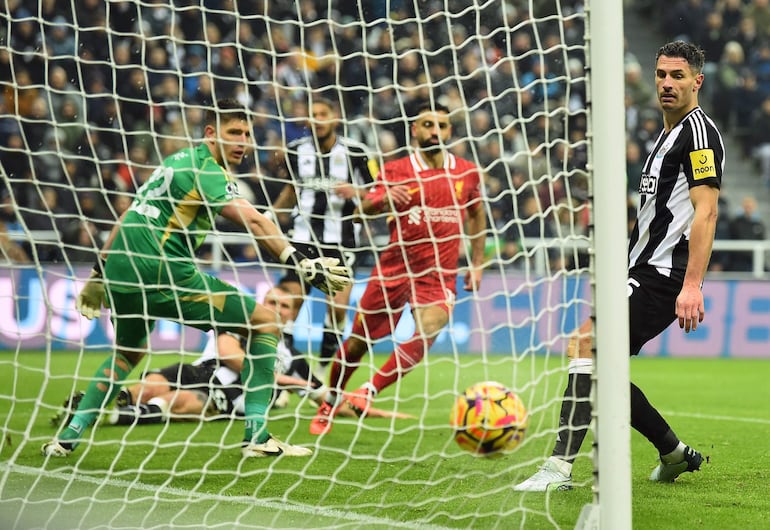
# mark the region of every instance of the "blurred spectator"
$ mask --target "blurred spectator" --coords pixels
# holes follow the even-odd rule
[[[63,68],[66,72],[68,77],[72,78],[77,75],[76,63],[75,62],[77,54],[75,37],[73,28],[64,16],[58,15],[51,19],[51,24],[45,26],[45,40],[49,62],[49,70],[53,65]]]
[[[752,18],[744,16],[741,20],[735,40],[740,43],[747,55],[753,50],[757,48],[761,40],[761,39],[757,30],[757,26],[756,21]]]
[[[742,201],[742,211],[730,221],[730,238],[737,240],[764,240],[766,235],[765,223],[761,220],[757,212],[757,202],[755,198],[751,196],[745,196]],[[730,261],[730,270],[737,271],[753,271],[753,253],[750,251],[737,251],[732,253]]]
[[[656,142],[661,125],[660,113],[650,109],[645,109],[640,114],[639,125],[633,136],[642,149],[642,158],[646,159],[654,147]]]
[[[88,220],[73,219],[63,230],[62,241],[68,261],[73,264],[78,263],[93,263],[96,259],[97,254],[102,247],[103,242],[99,234],[96,224]]]
[[[4,92],[3,96],[6,110],[21,117],[29,117],[32,112],[32,108],[34,103],[38,97],[39,91],[30,74],[26,69],[17,69],[15,72],[15,79],[8,82],[4,87]]]
[[[28,119],[21,122],[22,131],[25,139],[27,147],[33,157],[42,149],[51,130],[51,122],[52,118],[49,111],[49,107],[44,97],[38,97],[32,104],[29,112]]]
[[[754,146],[753,156],[755,157],[760,170],[760,177],[763,184],[766,188],[770,187],[770,94],[762,102],[760,106],[755,112],[751,124],[750,144]]]
[[[756,76],[747,68],[742,73],[741,84],[737,87],[736,92],[734,110],[735,120],[734,135],[738,141],[744,158],[752,156],[753,148],[755,144],[752,136],[754,133],[752,123],[757,113],[762,105],[762,102],[765,97],[760,91],[756,80]]]
[[[11,14],[9,47],[13,52],[13,66],[16,71],[25,71],[29,77],[25,85],[39,85],[44,84],[46,67],[45,63],[44,46],[42,32],[34,14],[25,7],[20,7]]]
[[[217,49],[217,53],[212,53],[213,65],[211,71],[213,75],[214,85],[214,99],[218,99],[234,97],[236,93],[237,87],[245,87],[245,81],[235,48],[230,45]]]
[[[638,194],[640,181],[643,170],[644,160],[640,146],[634,139],[627,139],[626,144],[626,168],[627,190],[630,195]]]
[[[531,92],[534,102],[539,103],[543,103],[546,99],[553,100],[558,100],[563,94],[563,83],[554,73],[550,71],[546,62],[537,60],[532,62],[532,68],[526,72],[522,74],[521,79],[522,86],[526,88]]]
[[[747,0],[746,5],[743,11],[744,17],[753,20],[756,25],[760,39],[764,40],[770,37],[770,0]]]
[[[148,46],[146,50],[146,59],[145,70],[147,77],[147,81],[152,97],[156,96],[156,90],[162,90],[162,83],[172,74],[176,78],[176,71],[172,70],[172,65],[169,59],[166,49],[162,46],[157,44],[152,46]]]
[[[124,129],[131,130],[146,130],[149,126],[149,98],[147,85],[144,70],[138,66],[129,68],[127,77],[124,83],[117,86],[116,91],[120,97],[118,101],[120,116]]]
[[[727,41],[736,39],[740,31],[740,24],[743,17],[743,0],[724,0],[715,4],[715,9],[718,9],[723,19],[723,26],[725,33],[725,37]]]
[[[713,96],[710,101],[713,108],[711,115],[720,122],[721,127],[724,132],[728,132],[735,126],[733,122],[734,112],[738,102],[737,98],[739,89],[743,82],[743,71],[746,67],[745,54],[742,45],[734,40],[726,43],[720,58],[716,76],[714,81],[716,85],[713,91]]]
[[[715,233],[715,240],[727,240],[731,239],[730,230],[730,223],[731,219],[728,202],[724,194],[720,194],[718,205],[718,215]],[[729,270],[732,252],[728,251],[713,251],[709,264],[709,270],[719,272]]]
[[[61,101],[61,106],[58,110],[59,116],[55,123],[56,139],[61,150],[74,154],[78,154],[82,151],[85,141],[86,125],[83,119],[83,114],[78,112],[78,107],[75,98],[67,97]]]
[[[17,182],[14,186],[14,196],[19,215],[23,222],[23,228],[25,233],[32,231],[50,232],[54,234],[54,239],[32,237],[22,245],[27,254],[42,262],[49,261],[53,262],[60,261],[62,256],[61,249],[58,244],[61,226],[66,220],[66,210],[59,205],[59,199],[57,189],[49,187],[40,188],[32,179],[30,174],[30,180],[22,182]]]
[[[712,101],[716,86],[715,75],[718,71],[718,64],[723,53],[724,46],[727,41],[726,33],[721,12],[717,10],[713,10],[708,13],[705,22],[705,26],[698,42],[705,55],[705,63],[702,71],[705,75],[705,79],[700,91],[705,101]]]
[[[151,162],[150,154],[146,146],[139,142],[130,149],[127,159],[118,166],[117,173],[121,190],[135,191],[145,179],[146,175],[142,175],[143,171],[145,174],[151,166]]]
[[[654,105],[656,101],[656,96],[654,88],[644,75],[640,64],[635,62],[625,64],[625,89],[626,93],[630,98],[630,104],[638,108],[645,108]]]
[[[69,75],[66,69],[60,66],[52,66],[49,71],[48,81],[46,93],[54,117],[58,120],[62,119],[62,110],[65,100],[71,101],[75,106],[75,114],[82,118],[84,107],[84,99],[77,87],[70,81]]]
[[[131,1],[118,1],[116,2],[111,2],[109,6],[109,26],[114,33],[120,37],[124,37],[136,34],[140,31],[139,5]]]
[[[201,44],[191,44],[185,48],[181,67],[182,77],[182,85],[186,98],[191,96],[197,92],[200,77],[208,72],[207,51]]]
[[[0,263],[5,263],[9,262],[14,263],[28,263],[31,261],[25,250],[12,238],[7,226],[4,222],[0,221]]]
[[[756,50],[753,51],[750,56],[749,65],[757,80],[759,91],[765,96],[770,95],[770,42],[763,41]]]

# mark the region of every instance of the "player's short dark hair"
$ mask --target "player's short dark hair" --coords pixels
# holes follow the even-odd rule
[[[320,104],[324,105],[332,111],[336,112],[337,108],[334,102],[329,98],[321,96],[314,96],[310,102],[311,106],[315,104]]]
[[[413,121],[421,114],[425,112],[440,112],[450,114],[450,111],[448,107],[444,105],[437,102],[425,101],[418,103],[414,106],[410,117]]]
[[[219,119],[226,119],[228,120],[235,119],[247,121],[247,112],[245,107],[240,102],[233,98],[224,98],[218,100],[214,107],[207,108],[204,125],[211,125],[216,127]]]
[[[680,58],[685,59],[694,72],[701,73],[703,69],[705,61],[705,53],[701,48],[694,44],[682,40],[678,40],[663,45],[658,51],[656,55],[656,62],[662,56]]]

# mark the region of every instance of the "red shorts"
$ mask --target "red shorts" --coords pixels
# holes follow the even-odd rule
[[[401,317],[405,305],[409,303],[413,309],[422,306],[437,305],[443,308],[448,314],[452,311],[456,296],[456,277],[434,275],[412,278],[396,284],[390,283],[386,285],[373,274],[359,302],[358,310],[352,326],[352,334],[372,340],[381,338],[392,334]]]

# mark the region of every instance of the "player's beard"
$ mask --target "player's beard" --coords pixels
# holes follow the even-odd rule
[[[335,131],[332,129],[327,129],[323,135],[320,135],[318,130],[315,133],[316,141],[319,147],[325,147],[329,148],[332,147],[327,145],[331,140]]]
[[[432,137],[419,141],[418,144],[421,150],[425,151],[429,151],[440,150],[442,147],[440,140],[436,137]]]

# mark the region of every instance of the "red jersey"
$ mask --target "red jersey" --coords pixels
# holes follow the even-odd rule
[[[438,273],[456,275],[466,210],[474,211],[481,206],[480,195],[480,175],[478,167],[470,162],[447,152],[443,168],[431,169],[417,152],[409,156],[386,163],[379,174],[375,184],[366,197],[374,202],[385,200],[386,186],[403,185],[408,187],[411,198],[410,202],[391,213],[388,222],[390,233],[389,243],[379,256],[379,275],[384,282],[402,282],[406,275],[413,277]]]

